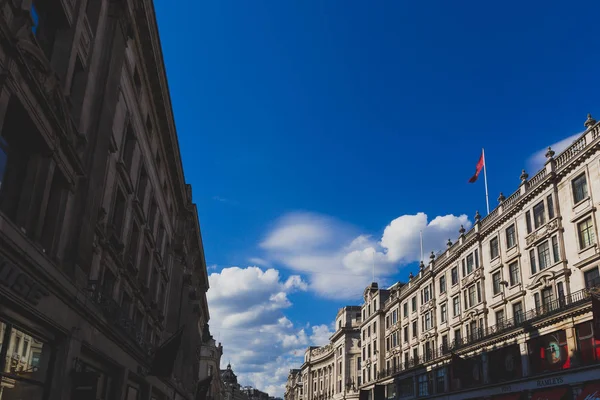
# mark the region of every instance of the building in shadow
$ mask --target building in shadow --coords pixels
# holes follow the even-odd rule
[[[205,295],[209,285],[197,211],[190,186],[185,181],[152,0],[21,0],[3,2],[0,17],[0,328],[0,380],[3,399],[58,400],[93,399],[193,399],[204,366],[197,350],[203,340],[203,330],[210,317]]]
[[[231,366],[232,365],[228,364],[226,369],[221,371],[221,378],[225,388],[225,393],[224,400],[249,400],[247,396],[244,391],[242,391],[241,385],[237,382],[237,377],[233,371]]]

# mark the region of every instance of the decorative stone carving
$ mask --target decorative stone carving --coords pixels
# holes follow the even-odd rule
[[[526,173],[525,169],[523,169],[521,174],[520,177],[521,182],[524,183],[527,181],[529,175]]]
[[[548,159],[552,159],[555,154],[555,152],[550,148],[552,147],[548,147],[548,149],[545,155],[546,158]]]
[[[589,128],[595,125],[596,124],[596,120],[592,117],[590,113],[588,113],[587,118],[584,124],[585,127],[588,128]]]
[[[543,227],[533,232],[526,237],[526,245],[528,246],[545,237],[549,236],[554,230],[558,228],[558,220],[554,219],[547,224]]]
[[[500,194],[497,200],[498,200],[499,204],[500,203],[504,202],[506,198],[501,191]]]
[[[463,278],[461,282],[463,286],[468,285],[472,283],[481,278],[483,274],[483,270],[482,267],[479,267],[470,274]]]

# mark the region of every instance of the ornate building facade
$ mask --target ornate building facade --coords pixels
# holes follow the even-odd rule
[[[303,400],[303,393],[302,374],[300,369],[291,369],[288,375],[285,388],[284,396],[284,400]]]
[[[152,0],[11,0],[0,2],[0,344],[0,398],[67,400],[81,398],[143,400],[193,399],[203,368],[198,352],[203,342],[203,330],[210,317],[206,300],[208,280],[196,207],[184,177]],[[160,377],[150,375],[157,348],[178,332],[182,332],[181,345],[172,375]]]
[[[221,378],[225,388],[224,400],[249,400],[245,393],[241,389],[241,385],[238,383],[236,374],[234,373],[230,364],[228,364],[226,369],[221,371]]]
[[[305,353],[304,361],[300,373],[300,381],[302,385],[298,393],[294,391],[294,395],[305,400],[330,399],[345,399],[358,398],[359,393],[360,377],[359,371],[361,363],[359,326],[361,322],[360,306],[348,306],[339,310],[335,322],[336,330],[330,339],[330,343],[322,347],[310,347]],[[294,374],[290,374],[286,387],[295,387],[298,377]],[[289,381],[294,379],[296,383]]]
[[[388,289],[379,289],[375,283],[366,289],[362,309],[363,359],[361,397],[365,399],[493,399],[497,400],[544,399],[586,399],[595,392],[600,393],[600,333],[594,329],[591,297],[600,287],[598,234],[600,189],[600,125],[588,115],[585,132],[559,155],[549,148],[544,168],[531,177],[523,170],[519,189],[507,198],[500,193],[498,206],[484,219],[476,212],[474,225],[469,231],[461,228],[457,242],[448,241],[446,250],[438,255],[432,253],[427,267],[422,262],[418,276],[410,276],[407,284],[399,283]]]

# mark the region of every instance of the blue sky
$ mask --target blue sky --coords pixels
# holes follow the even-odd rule
[[[198,206],[207,262],[212,272],[209,300],[212,313],[211,328],[225,346],[224,365],[230,359],[242,382],[279,395],[288,368],[301,363],[293,356],[308,345],[324,341],[339,306],[360,303],[361,288],[371,280],[371,266],[375,260],[377,280],[390,283],[406,277],[418,259],[418,231],[424,228],[426,251],[442,247],[448,238],[456,239],[459,224],[469,224],[476,210],[485,213],[483,181],[468,185],[482,147],[486,148],[491,207],[502,190],[507,196],[518,187],[521,168],[535,174],[536,152],[582,131],[587,112],[600,115],[598,99],[600,54],[596,19],[600,3],[592,1],[558,2],[405,1],[187,0],[154,0],[186,176]]]

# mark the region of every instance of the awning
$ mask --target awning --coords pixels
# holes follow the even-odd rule
[[[564,396],[568,389],[569,388],[563,387],[557,387],[559,388],[554,388],[542,391],[535,392],[532,396],[530,400],[560,400]]]
[[[494,400],[519,400],[521,397],[523,393],[524,392],[517,392],[515,393],[511,393],[497,396],[492,399]]]
[[[600,399],[600,382],[595,382],[593,383],[589,383],[585,385],[581,393],[577,398],[576,400],[596,399]]]

